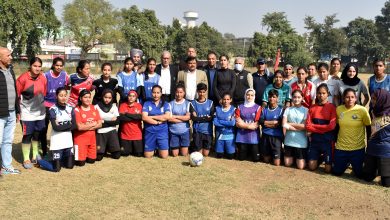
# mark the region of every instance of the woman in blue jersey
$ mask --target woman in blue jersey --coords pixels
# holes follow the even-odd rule
[[[284,113],[282,123],[283,127],[284,139],[284,162],[285,166],[290,167],[293,163],[293,159],[296,158],[296,164],[298,169],[304,169],[305,167],[306,150],[308,145],[308,141],[306,136],[305,123],[307,117],[308,109],[302,105],[303,101],[304,93],[300,90],[294,90],[292,94],[292,106],[286,109]]]
[[[72,130],[76,128],[75,115],[72,107],[67,104],[67,91],[65,87],[60,87],[56,89],[56,95],[57,99],[56,104],[51,107],[49,111],[49,118],[52,126],[50,150],[51,160],[49,161],[42,159],[38,160],[39,166],[43,169],[54,172],[59,172],[62,166],[71,170],[74,166],[73,141],[72,134]]]
[[[273,89],[268,92],[268,106],[262,109],[262,112],[260,118],[260,123],[262,127],[262,134],[260,146],[260,151],[262,155],[264,162],[267,163],[271,162],[271,157],[273,160],[273,164],[279,167],[280,163],[282,143],[282,138],[283,134],[281,125],[283,112],[283,108],[278,105],[278,99],[279,95],[277,90]]]
[[[156,60],[153,58],[149,58],[147,61],[147,65],[146,69],[144,73],[144,80],[145,94],[144,101],[148,101],[153,99],[152,94],[152,89],[154,85],[158,85],[160,79],[160,75],[159,75],[155,72],[156,66]]]
[[[67,73],[64,69],[64,61],[61,57],[57,57],[53,59],[52,66],[50,70],[44,73],[47,81],[47,92],[44,98],[44,103],[46,110],[45,127],[40,134],[41,147],[42,151],[42,155],[45,156],[47,152],[47,134],[48,126],[50,119],[49,109],[56,104],[56,89],[62,87],[68,86],[69,82],[69,77]]]
[[[372,112],[372,116],[371,135],[367,143],[366,158],[365,156],[363,171],[363,178],[367,181],[371,181],[375,179],[377,175],[381,175],[381,184],[386,187],[390,187],[390,92],[384,89],[376,89],[373,94],[371,100]]]
[[[221,106],[217,106],[215,112],[215,116],[213,122],[216,128],[216,140],[215,149],[217,158],[221,158],[225,155],[227,159],[233,159],[235,151],[234,137],[235,119],[234,115],[235,113],[235,108],[231,105],[232,99],[229,91],[222,94]]]
[[[383,60],[377,59],[373,61],[373,63],[374,75],[369,78],[368,81],[368,87],[370,95],[373,95],[376,89],[384,89],[390,92],[390,77],[386,72],[386,68],[385,61]]]
[[[134,66],[134,62],[132,58],[131,57],[127,57],[124,62],[124,64],[123,71],[119,72],[117,75],[118,84],[118,88],[120,96],[120,103],[128,101],[127,100],[127,95],[130,90],[136,90],[138,86],[137,83],[137,73],[133,71]]]
[[[144,122],[144,137],[145,141],[144,156],[147,158],[152,158],[156,149],[157,149],[161,158],[167,158],[169,154],[168,128],[167,122],[171,116],[171,109],[169,103],[167,103],[161,98],[162,94],[162,88],[158,85],[154,85],[152,88],[152,94],[153,100],[145,102],[143,106],[142,113],[142,119]]]
[[[170,148],[173,156],[175,157],[179,155],[179,149],[182,156],[186,156],[188,153],[188,148],[190,144],[190,135],[189,128],[190,112],[189,110],[190,106],[190,102],[185,99],[185,88],[183,84],[179,84],[176,88],[175,95],[175,100],[171,101],[170,103],[172,114],[171,118],[169,120],[169,132]]]
[[[194,148],[191,150],[201,152],[204,156],[208,156],[212,143],[213,134],[212,129],[212,122],[215,108],[214,107],[213,101],[206,98],[207,94],[207,85],[203,83],[199,83],[197,86],[197,99],[192,101],[190,106],[191,118],[193,122],[193,132]]]

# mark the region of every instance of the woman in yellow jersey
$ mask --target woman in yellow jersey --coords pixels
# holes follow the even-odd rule
[[[333,175],[342,175],[351,163],[354,174],[358,177],[362,177],[362,170],[365,153],[366,141],[366,127],[371,125],[371,120],[368,112],[366,108],[356,104],[357,98],[354,90],[348,87],[343,93],[344,105],[338,106],[336,110],[337,114],[337,122],[339,126],[339,130],[334,155],[334,160],[332,170]]]

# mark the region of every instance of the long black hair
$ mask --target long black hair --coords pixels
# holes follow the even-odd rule
[[[60,57],[55,57],[57,58],[54,58],[52,63],[51,70],[55,71],[54,70],[54,67],[57,62],[61,62],[64,67],[65,64],[64,59]]]
[[[80,60],[78,63],[77,67],[76,68],[76,72],[79,74],[81,74],[82,70],[87,64],[90,64],[90,61],[86,60]]]
[[[299,70],[303,70],[307,75],[308,73],[308,69],[306,67],[302,66],[298,67],[296,73],[297,71],[297,75]],[[308,77],[306,77],[305,79],[305,83],[306,85],[308,81]]]
[[[83,89],[79,94],[77,106],[81,106],[82,104],[81,98],[86,95],[88,94],[92,94],[91,93],[89,90]]]
[[[317,87],[316,92],[317,95],[322,88],[325,89],[329,97],[330,93],[329,89],[326,83],[322,83]],[[318,104],[320,103],[320,102],[316,96],[315,102]]]
[[[124,61],[123,71],[125,71],[125,64],[129,61],[130,61],[134,64],[132,65],[135,65],[134,61],[132,57],[127,57]]]
[[[149,58],[147,61],[147,65],[145,70],[144,73],[145,80],[146,82],[149,78],[148,73],[149,75],[149,71],[150,71],[148,66],[150,62],[154,61],[156,64],[156,59],[152,58]]]
[[[31,66],[36,62],[38,62],[42,65],[43,62],[42,61],[39,57],[34,57],[30,60],[29,65],[30,67],[29,68],[31,71]]]

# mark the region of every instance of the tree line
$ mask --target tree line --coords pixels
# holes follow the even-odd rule
[[[40,53],[40,38],[56,38],[62,25],[71,36],[75,43],[82,51],[82,57],[97,44],[113,43],[120,53],[126,53],[132,48],[142,48],[146,57],[157,57],[163,49],[171,51],[173,58],[177,60],[182,58],[187,48],[196,47],[199,59],[205,59],[209,51],[214,51],[219,54],[228,54],[232,56],[243,56],[250,63],[260,56],[274,60],[277,49],[281,49],[283,61],[296,66],[316,61],[324,57],[339,56],[345,55],[355,58],[360,65],[365,66],[372,60],[376,58],[387,58],[390,50],[390,0],[385,3],[379,15],[372,20],[359,17],[349,22],[346,27],[335,27],[339,20],[336,14],[326,16],[322,22],[317,21],[311,16],[306,16],[304,20],[306,33],[300,35],[291,25],[285,12],[273,12],[263,15],[259,26],[266,27],[267,33],[254,32],[253,39],[247,48],[243,47],[242,43],[238,43],[234,35],[229,33],[222,34],[215,28],[210,26],[205,22],[193,28],[182,28],[179,20],[173,18],[172,25],[162,25],[153,10],[149,9],[140,10],[137,6],[133,5],[128,8],[116,9],[106,0],[74,0],[64,6],[62,14],[62,24],[56,16],[50,0],[27,0],[23,1],[0,1],[0,44],[5,45],[10,42],[13,49],[13,56],[17,57],[25,52],[29,58]]]

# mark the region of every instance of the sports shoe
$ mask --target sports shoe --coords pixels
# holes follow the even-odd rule
[[[33,165],[30,160],[27,160],[23,162],[23,166],[25,169],[29,169],[33,168]]]
[[[17,169],[10,167],[12,168],[4,168],[4,166],[1,170],[1,174],[5,175],[10,174],[21,174],[21,172]]]

